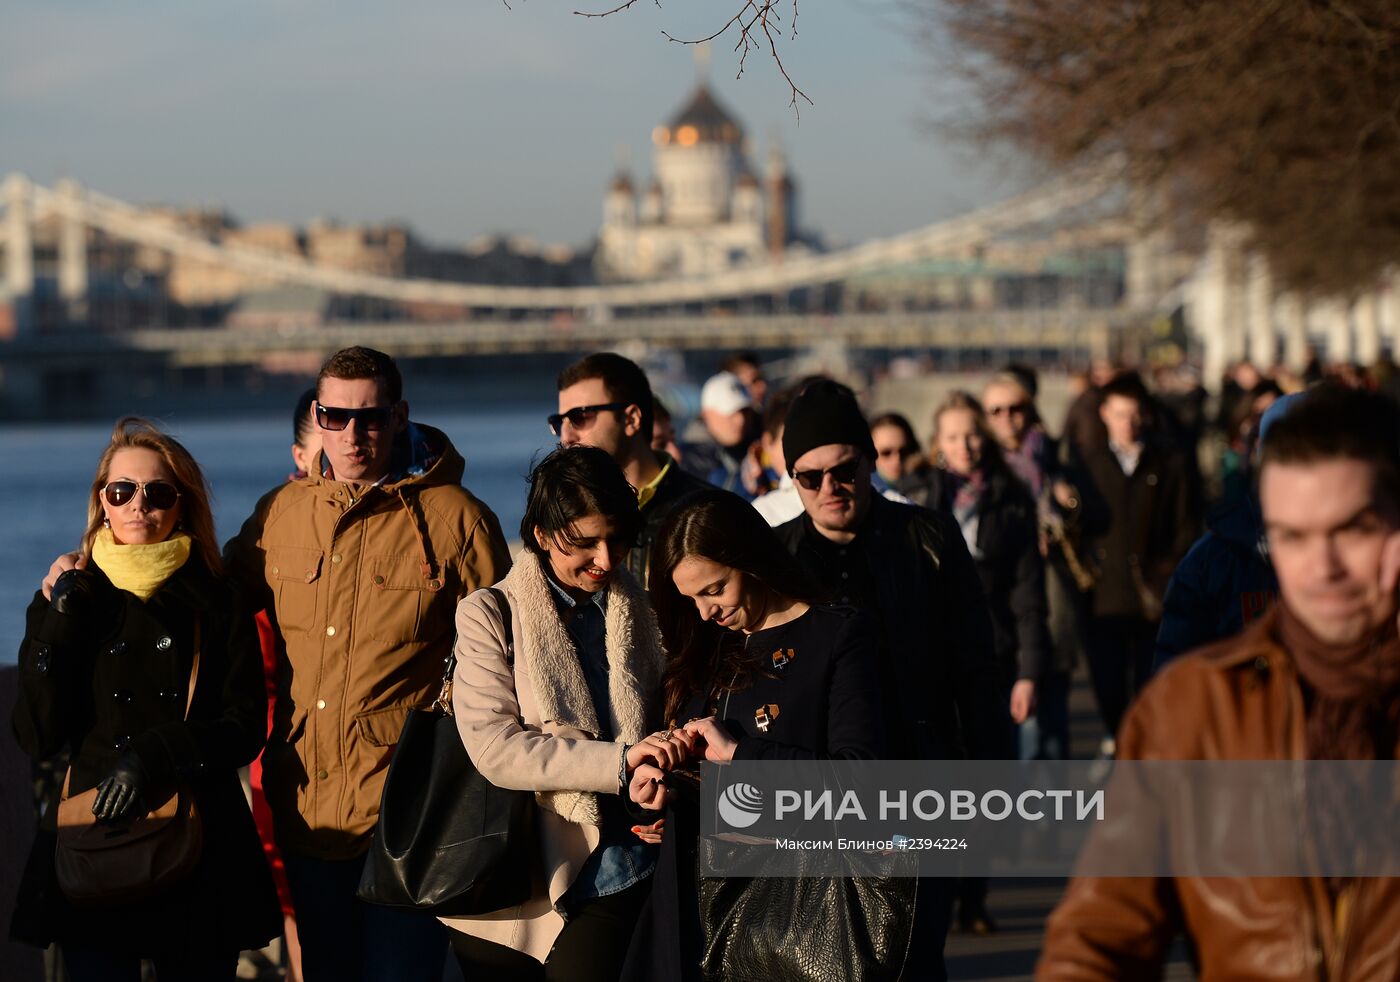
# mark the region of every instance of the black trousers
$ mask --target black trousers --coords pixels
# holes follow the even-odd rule
[[[1150,676],[1157,625],[1139,617],[1095,617],[1088,623],[1087,652],[1091,681],[1101,717],[1108,735],[1116,738],[1123,717],[1132,700]]]
[[[642,907],[650,891],[652,881],[648,878],[619,893],[585,902],[568,920],[556,941],[544,965],[519,951],[454,930],[450,932],[450,943],[465,979],[499,982],[617,982]]]

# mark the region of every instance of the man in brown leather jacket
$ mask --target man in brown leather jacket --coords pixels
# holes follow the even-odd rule
[[[1175,660],[1148,685],[1128,713],[1119,735],[1120,759],[1198,760],[1395,759],[1400,750],[1400,643],[1397,639],[1396,585],[1400,577],[1400,430],[1393,407],[1379,396],[1355,391],[1318,389],[1272,430],[1261,464],[1260,497],[1282,599],[1275,609],[1234,638]],[[1050,921],[1037,979],[1134,979],[1159,977],[1167,948],[1179,932],[1188,935],[1201,979],[1307,979],[1392,980],[1400,977],[1400,880],[1381,878],[1212,878],[1091,877],[1075,879]]]

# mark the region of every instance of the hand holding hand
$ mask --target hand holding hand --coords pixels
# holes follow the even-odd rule
[[[688,722],[683,729],[703,746],[705,760],[713,762],[727,762],[732,760],[737,743],[725,728],[719,724],[716,718],[714,716]]]
[[[680,729],[672,729],[648,735],[627,750],[627,771],[629,775],[645,761],[649,761],[663,771],[669,771],[683,763],[690,755],[694,737]]]
[[[651,825],[641,826],[633,826],[631,830],[642,841],[648,844],[657,845],[661,844],[666,819],[660,819]]]
[[[88,558],[84,553],[73,552],[59,556],[51,566],[42,584],[42,591],[45,598],[51,600],[54,588],[58,580],[65,572],[75,569],[86,569],[88,562]]]
[[[135,755],[128,752],[119,758],[111,774],[97,786],[97,795],[92,808],[93,814],[101,821],[116,824],[126,819],[135,817],[145,810],[143,799],[148,784],[143,766]]]
[[[667,798],[667,789],[664,784],[665,772],[650,764],[643,764],[637,767],[630,780],[628,790],[630,799],[643,809],[657,811],[664,809]]]

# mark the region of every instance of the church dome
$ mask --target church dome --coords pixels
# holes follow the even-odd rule
[[[703,83],[695,91],[690,100],[666,125],[657,127],[653,134],[653,140],[658,145],[676,144],[682,146],[691,146],[701,143],[739,144],[743,137],[742,127],[719,103]]]

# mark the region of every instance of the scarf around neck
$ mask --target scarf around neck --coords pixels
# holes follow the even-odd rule
[[[192,541],[186,533],[176,533],[163,542],[125,545],[117,543],[110,529],[103,528],[98,531],[92,546],[92,560],[115,586],[146,601],[179,569],[187,562],[191,553]]]
[[[1352,645],[1330,645],[1321,641],[1295,616],[1286,603],[1280,603],[1276,637],[1292,657],[1310,698],[1305,731],[1306,748],[1309,759],[1382,759],[1394,751],[1391,712],[1400,686],[1400,638],[1394,618],[1389,618],[1382,627]]]

